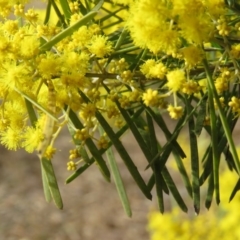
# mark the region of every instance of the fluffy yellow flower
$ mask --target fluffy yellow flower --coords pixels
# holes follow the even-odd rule
[[[90,43],[87,47],[89,51],[93,54],[94,54],[98,57],[102,58],[106,55],[108,55],[113,51],[111,42],[109,42],[107,37],[99,35],[100,36],[93,36]]]
[[[148,106],[158,106],[159,102],[159,98],[158,91],[156,90],[154,90],[150,88],[149,89],[148,88],[144,94],[143,92],[142,100],[143,100],[145,105]]]
[[[177,69],[172,71],[171,71],[167,74],[167,78],[168,82],[167,81],[167,86],[171,91],[176,92],[180,90],[183,84],[186,80],[184,71],[180,70],[181,69]]]
[[[203,52],[199,47],[192,45],[191,46],[183,48],[180,52],[183,54],[183,57],[187,66],[191,68],[192,67],[193,67],[202,60],[203,56]]]
[[[183,114],[183,108],[180,106],[175,107],[171,105],[169,105],[167,109],[167,111],[168,111],[171,118],[174,119],[179,119]]]
[[[157,78],[162,79],[164,78],[167,71],[166,66],[161,62],[156,62],[156,61],[152,59],[148,59],[141,67],[141,72],[148,78]]]

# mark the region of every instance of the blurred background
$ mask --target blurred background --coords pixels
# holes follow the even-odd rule
[[[98,239],[113,240],[149,239],[147,229],[147,215],[150,209],[154,207],[154,202],[148,201],[140,191],[126,169],[122,160],[118,159],[119,166],[126,188],[132,208],[133,214],[131,219],[126,216],[123,209],[113,182],[109,183],[104,180],[96,165],[92,165],[88,170],[70,184],[65,185],[65,180],[72,172],[67,171],[68,152],[72,146],[67,133],[63,133],[56,143],[60,150],[55,156],[53,162],[64,204],[63,210],[57,209],[53,202],[48,204],[45,200],[42,187],[40,163],[38,157],[34,154],[30,155],[22,151],[10,152],[1,147],[0,152],[0,220],[0,239],[13,240],[28,240],[54,239],[87,240]],[[146,163],[131,136],[125,135],[122,140],[129,151],[139,169],[140,173],[148,180],[148,171],[144,171]]]
[[[63,210],[57,209],[53,203],[47,203],[45,200],[42,187],[40,163],[36,154],[29,155],[23,151],[10,152],[0,146],[0,239],[13,240],[46,240],[51,239],[66,240],[91,240],[95,239],[114,240],[120,240],[151,239],[147,229],[148,221],[148,214],[157,212],[156,196],[153,196],[153,201],[147,200],[137,187],[121,159],[117,157],[118,165],[128,194],[132,209],[133,214],[132,218],[128,218],[124,212],[113,181],[109,183],[104,180],[96,165],[93,165],[79,177],[71,183],[67,185],[65,183],[66,178],[72,174],[67,170],[68,152],[73,146],[66,130],[56,142],[56,145],[59,150],[54,158],[53,163],[64,205]],[[193,214],[193,209],[190,202],[179,175],[173,174],[174,179],[179,188],[181,193],[189,208],[189,213],[182,215],[173,213],[170,218],[167,212],[161,218],[157,215],[151,214],[151,223],[154,223],[158,229],[164,229],[169,232],[176,232],[178,235],[178,239],[203,239],[207,240],[203,234],[201,238],[187,238],[183,231],[191,233]],[[147,163],[131,134],[125,134],[121,139],[137,166],[140,173],[147,182],[150,176],[150,172],[145,169]],[[171,197],[165,196],[166,212],[175,206]],[[181,144],[186,152],[189,144],[188,135],[181,137]],[[203,224],[206,228],[206,220],[210,215],[205,215],[206,218],[199,218],[202,222],[198,223],[198,229],[203,229]],[[34,8],[42,8],[44,3],[41,1],[33,1]],[[235,141],[239,141],[239,126],[234,133],[235,137]],[[184,217],[174,225],[171,224],[176,216]],[[159,232],[159,237],[154,239],[160,240],[163,239],[169,240],[173,238],[162,238],[164,232]],[[203,146],[199,145],[202,150],[208,141],[203,135]],[[213,226],[218,232],[219,226],[216,224],[210,225],[209,232]],[[233,188],[236,182],[235,178],[230,188],[226,185],[230,192]],[[179,226],[184,218],[185,230]],[[202,205],[201,214],[204,215],[204,202]],[[158,132],[158,137],[161,142],[162,135]],[[167,120],[171,130],[172,125],[171,121]],[[234,221],[238,220],[240,216],[236,215]],[[221,217],[228,215],[220,212]],[[215,215],[219,214],[219,209],[215,211]],[[203,197],[207,190],[203,189]],[[229,179],[224,181],[229,184]],[[236,209],[236,205],[231,205]],[[227,236],[231,238],[231,233]],[[189,222],[189,228],[186,227]],[[236,203],[240,199],[236,199]],[[190,220],[186,220],[188,216]],[[240,238],[233,238],[237,240]]]

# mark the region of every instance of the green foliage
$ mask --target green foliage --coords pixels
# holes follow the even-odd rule
[[[164,212],[164,194],[171,194],[181,209],[187,213],[187,206],[168,168],[169,157],[172,153],[196,213],[200,212],[201,204],[200,187],[207,184],[206,208],[210,207],[214,195],[217,205],[220,201],[220,178],[219,170],[221,155],[226,157],[225,163],[230,169],[240,175],[240,164],[232,134],[240,113],[239,64],[240,51],[239,38],[240,20],[237,2],[216,0],[212,1],[175,0],[169,1],[120,0],[108,1],[70,1],[64,0],[54,1],[48,0],[44,19],[34,9],[24,10],[24,6],[16,1],[0,4],[0,13],[4,18],[0,27],[0,59],[1,75],[0,79],[1,99],[0,142],[11,151],[22,148],[31,153],[37,150],[41,162],[44,191],[47,201],[53,199],[58,209],[63,207],[61,198],[51,161],[56,151],[54,143],[62,129],[67,125],[74,147],[70,152],[67,168],[75,172],[67,178],[66,183],[72,182],[95,163],[108,183],[113,178],[126,214],[131,217],[131,209],[121,176],[114,155],[113,147],[117,151],[145,198],[152,199],[152,191],[155,186],[160,212]],[[151,169],[151,176],[147,182],[140,173],[134,161],[119,138],[127,131],[131,131],[146,160],[146,168]],[[189,134],[190,156],[190,172],[186,171],[184,159],[187,155],[179,143],[179,136],[187,127]],[[205,154],[200,158],[198,153],[199,143],[199,135],[207,134],[211,141],[204,150]],[[160,142],[156,134],[160,130],[167,140]],[[238,181],[231,195],[232,199],[240,187]],[[10,13],[14,14],[16,21],[7,20]],[[169,122],[176,128],[170,130]]]

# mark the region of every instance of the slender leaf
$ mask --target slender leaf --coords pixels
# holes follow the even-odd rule
[[[159,160],[157,161],[155,161],[152,168],[153,168],[154,176],[155,176],[156,190],[157,196],[159,209],[162,214],[164,211],[164,206],[163,193],[162,182],[163,178],[161,178],[161,171],[159,171],[160,169]],[[152,154],[152,155],[156,155],[158,151],[158,143],[155,132],[152,119],[149,113],[147,112],[146,111],[146,115],[148,127],[150,138],[150,143],[151,147],[150,147]]]
[[[191,183],[186,170],[181,158],[180,158],[178,154],[173,150],[173,155],[177,165],[179,171],[181,175],[185,186],[188,193],[191,198],[193,194],[192,193],[192,188]]]
[[[210,87],[212,92],[218,108],[219,114],[225,134],[229,144],[233,157],[237,170],[239,177],[240,175],[240,164],[238,156],[236,149],[229,126],[222,108],[217,92],[211,75],[210,72],[207,60],[205,58],[203,61],[203,66],[204,66],[207,77],[209,87]]]
[[[239,178],[230,196],[229,201],[229,202],[233,199],[235,195],[240,189],[240,178]]]
[[[46,201],[49,202],[52,200],[52,196],[49,188],[47,177],[45,173],[45,170],[44,170],[42,162],[41,163],[41,168],[42,180],[44,193]]]
[[[37,117],[32,105],[32,104],[29,100],[25,99],[25,102],[28,113],[29,118],[32,126],[35,127],[35,125],[37,121]]]
[[[50,117],[57,122],[58,122],[58,119],[49,111],[39,104],[24,93],[16,88],[13,89],[17,92],[27,100],[37,107],[39,109]],[[28,105],[27,107],[28,107],[32,108]],[[34,116],[32,116],[33,118],[34,120]],[[32,111],[31,109],[30,111]]]
[[[218,146],[218,130],[216,124],[217,121],[216,116],[215,110],[214,103],[213,93],[208,80],[208,93],[210,117],[211,133],[211,140],[213,163],[213,171],[214,187],[215,191],[216,203],[219,204],[220,202],[219,182],[219,168],[220,156]]]
[[[71,11],[67,0],[59,0],[61,6],[65,17],[69,23],[69,21],[71,16]]]
[[[172,136],[172,135],[168,129],[165,122],[162,117],[160,113],[158,113],[154,112],[151,108],[147,107],[147,110],[153,118],[154,120],[163,132],[167,140],[169,140]],[[186,155],[179,144],[177,142],[174,138],[169,146],[170,145],[173,149],[175,149],[176,154],[179,154],[181,158],[186,158]]]
[[[66,179],[65,183],[67,184],[71,182],[75,179],[80,175],[87,169],[95,162],[94,158],[90,158],[92,159],[90,161],[79,168],[70,176]]]
[[[63,207],[62,199],[60,194],[57,182],[52,164],[51,160],[45,159],[47,158],[43,158],[40,160],[42,165],[43,171],[43,182],[45,181],[44,178],[45,178],[44,175],[46,176],[47,182],[51,195],[52,198],[56,206],[60,209],[64,208]],[[44,192],[48,195],[46,188],[45,191],[47,192]],[[48,197],[47,197],[48,199],[50,198]]]
[[[41,46],[40,49],[41,51],[46,50],[48,50],[63,39],[67,37],[68,36],[70,36],[73,32],[77,30],[82,26],[88,23],[97,13],[98,12],[93,11],[91,12],[90,12],[74,24],[65,29],[61,32],[55,36],[49,41]]]
[[[79,168],[79,169],[66,179],[66,184],[70,183],[71,182],[80,175],[90,166],[95,162],[95,159],[92,157],[89,161],[89,162]],[[127,123],[126,125],[121,128],[116,134],[116,135],[119,139],[128,129]],[[132,120],[138,118],[141,113],[143,109],[144,108],[140,109],[133,115]],[[102,149],[98,152],[101,154],[103,154],[106,150],[107,149]],[[109,144],[109,148],[112,144],[112,143],[111,141]],[[73,120],[73,123],[74,121],[77,125],[77,122]]]
[[[119,170],[111,147],[106,152],[111,172],[113,176],[116,187],[117,190],[121,201],[126,214],[130,217],[132,216],[132,212],[131,209],[127,195]]]
[[[198,137],[200,135],[204,125],[204,122],[206,115],[207,98],[203,98],[205,99],[201,102],[200,107],[200,109],[198,113],[195,127],[195,132]]]
[[[195,131],[195,125],[194,120],[192,115],[188,122],[189,132],[190,151],[191,153],[191,167],[192,183],[193,197],[193,201],[194,207],[196,214],[199,214],[200,208],[200,192],[199,173],[199,163],[198,148],[197,139],[194,129]],[[187,111],[190,115],[191,111],[191,107],[189,99],[186,99],[185,103],[186,105]]]
[[[93,157],[94,157],[105,179],[110,182],[110,172],[101,154],[91,138],[87,138],[89,139],[86,139],[85,143]],[[80,121],[76,115],[71,109],[69,112],[69,121],[72,121],[72,124],[76,127],[74,128],[80,129],[84,128],[83,124]],[[72,136],[74,136],[74,131],[71,127],[71,125],[69,125],[69,130]],[[77,143],[78,146],[79,144],[79,142],[75,142]]]
[[[208,188],[207,192],[207,196],[205,202],[205,206],[208,210],[210,208],[212,201],[214,190],[214,178],[212,173],[209,178]]]
[[[44,25],[46,25],[49,21],[51,12],[51,8],[52,2],[53,1],[49,0],[47,4],[45,17],[44,21]]]
[[[162,172],[164,179],[166,182],[169,189],[177,203],[181,209],[185,212],[189,211],[188,210],[188,209],[179,192],[173,180],[166,167],[165,166]]]

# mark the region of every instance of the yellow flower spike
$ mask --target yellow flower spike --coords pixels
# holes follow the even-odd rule
[[[20,148],[21,144],[22,136],[22,130],[20,129],[13,129],[9,127],[7,129],[2,132],[0,132],[0,140],[1,144],[5,146],[7,149],[16,151],[16,150]]]
[[[18,4],[14,5],[14,15],[17,16],[23,16],[24,14],[24,6],[21,4]]]
[[[150,88],[148,89],[147,89],[145,93],[143,93],[142,99],[145,105],[148,106],[158,106],[159,104],[159,98],[158,91],[156,90],[154,90]]]
[[[130,101],[128,96],[123,95],[123,97],[122,95],[120,99],[119,97],[119,102],[122,108],[126,108],[130,106]]]
[[[120,76],[123,81],[126,82],[130,81],[132,79],[133,75],[133,73],[129,70],[125,71],[123,71]]]
[[[70,171],[75,171],[77,167],[77,164],[72,161],[69,161],[67,164],[67,170]]]
[[[172,119],[176,119],[180,118],[183,114],[183,108],[181,106],[177,106],[175,107],[170,104],[167,109],[167,110],[169,113],[169,114]]]
[[[166,84],[170,91],[176,92],[180,90],[182,87],[183,83],[187,82],[186,81],[186,79],[184,71],[180,69],[176,69],[176,70],[171,71],[167,73],[167,80],[168,80],[167,84]]]
[[[167,72],[167,69],[165,65],[161,62],[157,62],[153,59],[149,59],[142,65],[141,66],[141,71],[146,77],[152,79],[150,78],[155,78],[164,79],[165,76]]]
[[[2,28],[4,28],[2,29],[8,33],[8,34],[13,35],[17,32],[19,27],[18,25],[18,21],[14,20],[8,20],[6,21],[5,21]]]
[[[85,120],[90,119],[95,116],[96,108],[96,106],[92,103],[87,103],[89,104],[85,104],[85,105],[81,111],[79,112],[79,116],[83,119]]]
[[[73,149],[69,151],[69,155],[70,153],[69,158],[71,160],[76,159],[80,157],[80,156],[77,149]]]
[[[51,160],[56,152],[56,148],[51,147],[53,146],[48,146],[45,152],[44,157],[45,157],[50,160],[50,158]]]
[[[97,36],[93,36],[91,40],[89,45],[87,45],[88,50],[93,54],[97,55],[95,56],[101,58],[102,58],[107,55],[108,55],[113,51],[112,44],[112,43],[108,41],[108,38],[104,36],[99,35]]]
[[[236,44],[232,45],[230,52],[231,56],[236,59],[239,59],[240,57],[240,44]]]
[[[228,90],[228,86],[229,88],[228,83],[230,82],[226,79],[222,77],[218,77],[215,81],[215,86],[218,93],[219,94],[220,94],[225,91]]]
[[[180,54],[181,52],[185,61],[186,66],[188,66],[190,68],[194,67],[197,64],[203,59],[203,53],[202,49],[194,45],[192,45],[187,47],[186,47],[180,50]]]
[[[238,98],[234,96],[230,99],[232,100],[228,103],[228,107],[229,105],[232,109],[232,112],[236,114],[236,118],[238,116],[240,116],[240,99],[238,99]]]
[[[107,114],[108,118],[116,117],[119,116],[120,113],[118,109],[115,105],[110,105],[108,106],[106,112],[107,110]]]
[[[74,138],[81,141],[85,141],[86,139],[90,137],[88,130],[85,128],[84,128],[80,130],[79,129],[77,130],[74,136]]]
[[[78,12],[79,10],[79,3],[77,2],[71,2],[69,3],[69,7],[71,11],[72,12]]]
[[[101,136],[98,140],[98,144],[97,142],[99,149],[107,149],[108,147],[108,142],[109,142],[106,137],[107,136]]]
[[[198,84],[198,83],[192,80],[190,80],[188,81],[184,83],[183,83],[181,91],[186,94],[191,95],[191,94],[195,94],[200,93],[198,92],[202,89],[201,88]]]
[[[36,23],[38,19],[38,13],[33,10],[35,9],[28,9],[27,13],[25,13],[25,17],[28,21],[32,23]]]
[[[34,128],[35,127],[26,127],[24,132],[22,136],[23,138],[22,146],[27,152],[31,153],[35,151],[39,145],[40,143],[43,139],[42,129],[38,125]]]

